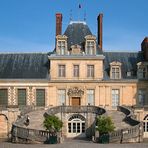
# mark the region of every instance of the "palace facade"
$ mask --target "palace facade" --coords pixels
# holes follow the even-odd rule
[[[103,34],[102,29],[102,25],[103,14],[99,14],[97,19],[98,25],[97,24],[98,32],[97,36],[93,35],[86,22],[80,21],[71,21],[62,35],[62,13],[56,13],[56,45],[52,52],[46,53],[1,53],[0,56],[0,131],[0,137],[6,136],[11,127],[12,122],[14,122],[20,113],[20,109],[24,106],[32,106],[48,108],[61,105],[72,106],[86,106],[88,105],[99,106],[108,110],[116,110],[117,106],[120,105],[129,106],[133,108],[137,119],[144,122],[144,137],[148,136],[148,57],[148,37],[145,37],[141,45],[141,49],[137,52],[109,52],[103,51],[103,42],[102,38]],[[84,131],[83,117],[80,116],[81,135]],[[70,131],[69,136],[74,136],[74,132]]]

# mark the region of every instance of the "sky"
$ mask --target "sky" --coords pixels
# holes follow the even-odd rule
[[[144,37],[148,36],[148,0],[0,0],[0,52],[46,52],[53,51],[55,44],[55,14],[58,12],[62,13],[63,17],[62,32],[64,32],[67,26],[70,22],[70,16],[72,16],[73,21],[84,20],[84,16],[86,15],[86,22],[90,29],[93,34],[97,36],[97,17],[99,13],[103,13],[103,51],[127,51],[136,52],[141,50],[141,43]],[[81,5],[81,9],[79,8],[79,4]]]

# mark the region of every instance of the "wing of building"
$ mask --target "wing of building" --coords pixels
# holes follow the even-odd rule
[[[90,105],[102,107],[106,109],[113,110],[117,108],[117,106],[122,105],[135,107],[135,113],[138,119],[145,122],[145,132],[148,132],[148,113],[147,109],[148,105],[148,36],[142,41],[141,48],[138,52],[107,52],[103,51],[102,30],[102,21],[103,15],[101,14],[97,17],[98,26],[97,24],[98,32],[97,36],[92,34],[91,30],[85,21],[71,21],[67,27],[64,33],[62,33],[62,14],[58,13],[56,16],[56,45],[52,52],[48,53],[0,53],[0,99],[1,115],[3,114],[12,120],[13,120],[11,116],[19,114],[19,109],[25,106],[32,106],[49,108],[49,107],[62,105],[71,106],[85,106]],[[75,133],[69,133],[70,136]]]

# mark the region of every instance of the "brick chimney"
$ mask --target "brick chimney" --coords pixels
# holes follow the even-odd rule
[[[103,35],[103,15],[101,12],[97,18],[98,24],[98,45],[101,50],[102,50],[103,46],[102,44],[103,40],[102,41]]]
[[[148,37],[145,37],[141,44],[141,49],[143,53],[144,58],[147,62],[148,60]]]
[[[62,14],[60,13],[56,13],[56,36],[59,35],[63,34],[62,33]]]

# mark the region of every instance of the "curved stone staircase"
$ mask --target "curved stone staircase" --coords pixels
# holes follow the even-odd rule
[[[17,128],[17,131],[23,131],[25,135],[26,134],[30,135],[30,133],[32,134],[36,134],[37,132],[37,137],[42,136],[42,135],[45,136],[51,133],[47,132],[49,133],[46,132],[44,126],[43,128],[44,115],[49,114],[50,110],[49,112],[50,109],[46,110],[41,109],[43,110],[35,110],[28,113],[27,114],[30,118],[30,122],[28,126],[27,127],[24,123],[26,119],[26,115],[19,119],[14,125],[15,128]],[[127,117],[127,114],[123,111],[122,110],[118,111],[108,110],[105,114],[106,116],[110,116],[114,123],[115,127],[115,132],[111,133],[110,136],[111,136],[113,140],[110,140],[113,142],[118,140],[119,143],[121,136],[121,131],[125,131],[127,128],[131,133],[132,131],[131,129],[139,124],[137,120],[135,123],[137,124],[133,125],[129,124],[125,122],[124,122]],[[53,113],[55,114],[61,110],[61,108],[55,107],[56,110],[55,111],[52,107],[51,111],[51,115]],[[69,106],[68,109],[63,110],[65,113],[70,111],[70,110]],[[104,113],[100,110],[95,110],[96,111],[101,114],[103,114]],[[87,112],[89,111],[95,113],[93,108],[93,110],[92,111],[90,107],[90,110],[87,110]],[[83,111],[86,111],[86,109],[87,108],[83,107]],[[76,111],[81,111],[82,108],[79,110]],[[21,134],[20,133],[16,133],[19,134],[21,137]],[[129,110],[128,114],[130,112]],[[21,128],[22,126],[23,130]],[[131,116],[130,119],[131,121]],[[136,129],[138,129],[137,127]]]

